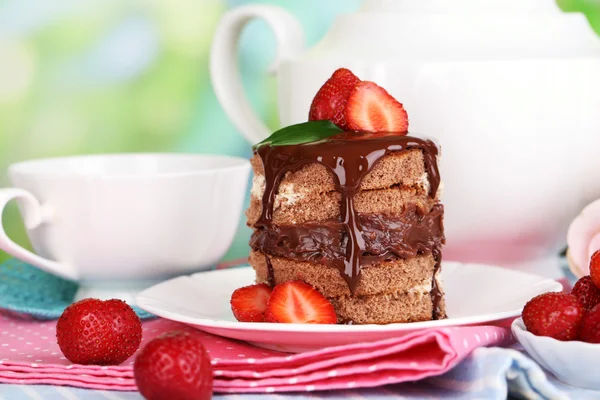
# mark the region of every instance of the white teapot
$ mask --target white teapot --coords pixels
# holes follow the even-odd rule
[[[271,133],[254,112],[244,94],[236,67],[236,43],[245,24],[253,18],[263,18],[273,30],[278,44],[278,56],[270,70],[278,76],[278,106],[282,126],[306,121],[312,97],[334,70],[340,67],[350,68],[360,79],[375,81],[403,103],[409,115],[411,132],[435,138],[442,146],[441,172],[445,189],[443,199],[446,209],[446,259],[492,262],[505,265],[554,257],[564,244],[567,224],[589,200],[600,196],[600,40],[581,13],[563,14],[552,0],[367,0],[359,12],[338,16],[324,38],[312,48],[306,50],[301,25],[292,15],[274,6],[252,5],[234,9],[225,15],[216,32],[211,57],[211,76],[216,93],[225,111],[251,144],[263,139]]]

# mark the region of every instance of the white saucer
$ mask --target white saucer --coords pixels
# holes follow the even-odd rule
[[[280,351],[299,352],[325,347],[353,343],[360,341],[372,341],[401,335],[423,329],[465,325],[497,325],[508,326],[513,319],[519,315],[525,303],[535,295],[550,291],[560,291],[563,285],[553,280],[513,270],[478,264],[464,264],[444,261],[442,269],[448,319],[443,320],[382,325],[325,325],[258,323],[243,323],[236,321],[231,311],[229,302],[232,292],[237,288],[254,283],[254,271],[248,267],[207,272],[171,279],[143,291],[136,298],[137,305],[144,310],[164,318],[184,323],[213,334],[249,342],[259,346]]]

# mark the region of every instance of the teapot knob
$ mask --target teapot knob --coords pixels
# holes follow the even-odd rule
[[[277,44],[277,55],[268,72],[275,73],[281,61],[295,56],[304,51],[305,47],[305,38],[301,24],[294,16],[280,7],[267,5],[249,5],[236,8],[226,13],[218,25],[212,45],[210,59],[210,70],[211,80],[217,97],[221,105],[236,127],[250,143],[257,143],[270,135],[270,131],[253,109],[244,93],[239,72],[237,68],[236,55],[237,45],[241,33],[246,24],[254,18],[262,18],[272,30],[275,36]]]

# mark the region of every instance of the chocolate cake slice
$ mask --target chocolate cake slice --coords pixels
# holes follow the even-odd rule
[[[293,280],[302,280],[318,289],[334,306],[339,323],[374,324],[421,321],[445,318],[444,294],[439,279],[442,246],[444,242],[443,221],[443,208],[438,199],[440,180],[437,164],[438,148],[434,142],[423,138],[393,134],[361,134],[354,132],[345,132],[313,143],[273,146],[266,144],[255,147],[252,163],[254,175],[250,206],[246,213],[253,233],[250,243],[252,250],[249,260],[256,273],[256,282],[274,285]]]

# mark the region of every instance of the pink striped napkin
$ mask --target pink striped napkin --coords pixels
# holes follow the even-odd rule
[[[214,388],[216,392],[280,392],[325,390],[380,386],[386,384],[414,381],[446,372],[468,355],[472,350],[480,346],[507,345],[513,341],[510,331],[502,327],[484,326],[480,327],[445,328],[418,332],[408,335],[376,342],[355,344],[329,348],[301,354],[288,354],[259,348],[243,343],[204,333],[206,347],[210,354],[214,370]],[[136,390],[132,367],[134,356],[119,366],[85,366],[72,364],[62,356],[55,339],[55,321],[42,322],[18,320],[0,314],[0,383],[51,384],[110,390]],[[143,344],[165,331],[194,329],[184,325],[163,319],[143,322]]]

